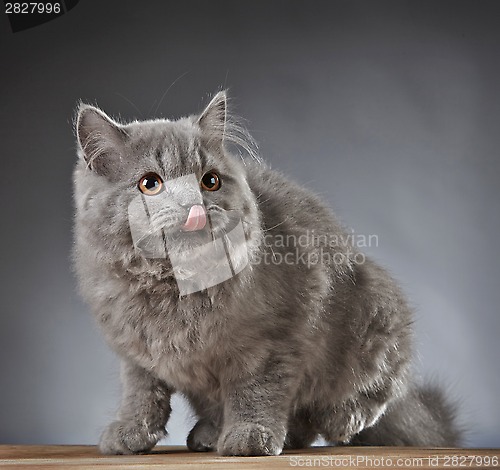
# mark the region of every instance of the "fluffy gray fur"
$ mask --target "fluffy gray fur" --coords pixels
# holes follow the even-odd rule
[[[353,261],[358,250],[349,243],[315,243],[325,237],[348,240],[347,233],[332,213],[316,196],[258,161],[236,157],[227,149],[230,142],[252,149],[226,115],[226,94],[220,91],[201,114],[176,120],[156,120],[119,124],[94,106],[80,105],[76,123],[79,157],[74,174],[76,211],[74,260],[81,290],[110,345],[122,360],[123,399],[116,420],[107,427],[100,440],[100,451],[110,454],[147,453],[166,433],[172,392],[180,392],[189,400],[199,419],[187,438],[188,448],[198,451],[215,450],[224,455],[276,455],[286,448],[307,447],[320,435],[332,443],[387,445],[452,446],[459,442],[451,410],[438,389],[424,389],[413,385],[410,369],[412,350],[412,313],[400,289],[386,271],[367,258],[363,264]],[[223,183],[219,191],[203,192],[203,202],[216,234],[222,235],[234,212],[242,219],[250,262],[237,276],[205,290],[181,297],[169,259],[147,259],[134,249],[127,214],[128,203],[138,195],[137,183],[142,175],[153,170],[165,180],[193,173],[199,178],[208,170],[217,170]],[[292,248],[268,242],[280,238],[313,233],[319,238],[292,247],[302,256],[330,255],[338,261],[309,264],[264,262],[287,254]],[[176,231],[187,216],[186,206],[173,199],[164,229]]]

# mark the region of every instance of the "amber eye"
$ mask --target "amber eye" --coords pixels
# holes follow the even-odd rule
[[[201,188],[207,191],[216,191],[220,189],[221,183],[220,179],[217,173],[216,173],[212,171],[207,173],[202,177],[201,182]]]
[[[159,175],[155,173],[148,173],[142,177],[138,183],[138,187],[141,192],[146,195],[151,196],[159,194],[163,189],[163,182]]]

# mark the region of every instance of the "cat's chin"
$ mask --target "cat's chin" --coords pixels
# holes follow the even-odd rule
[[[178,227],[173,229],[168,231],[164,229],[164,238],[167,251],[172,250],[192,249],[199,246],[212,242],[214,238],[214,232],[207,227],[194,231],[185,231]]]

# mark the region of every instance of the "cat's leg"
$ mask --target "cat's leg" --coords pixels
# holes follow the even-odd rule
[[[190,450],[200,452],[217,450],[217,443],[220,433],[222,418],[222,409],[219,405],[215,405],[191,396],[189,399],[190,403],[199,417],[200,418],[188,435],[187,441],[187,445]]]
[[[327,441],[333,443],[342,443],[347,444],[359,432],[374,425],[384,413],[387,407],[387,401],[364,395],[359,395],[354,399],[348,400],[340,405],[329,407],[327,409],[319,410],[315,415],[315,421],[320,432]]]
[[[288,423],[288,430],[286,435],[284,449],[301,449],[309,447],[316,439],[318,435],[310,410],[300,409],[291,416]]]
[[[224,403],[224,424],[217,446],[218,452],[223,455],[278,455],[283,450],[291,401],[296,390],[295,379],[291,379],[292,374],[286,372],[293,369],[289,366],[284,368],[282,364],[271,364],[265,368],[265,373],[255,373],[245,381],[241,381],[227,390]]]
[[[122,377],[123,395],[117,419],[106,428],[101,437],[99,447],[102,453],[109,454],[121,454],[144,453],[152,449],[160,439],[166,435],[165,425],[171,413],[170,400],[172,390],[162,381],[156,378],[145,370],[129,363],[122,362]]]
[[[201,418],[195,425],[188,435],[187,442],[187,447],[192,451],[203,452],[216,450],[218,437],[220,432],[220,427],[215,424],[214,421],[209,418]]]

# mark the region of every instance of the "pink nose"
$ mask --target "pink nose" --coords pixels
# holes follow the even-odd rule
[[[206,212],[203,206],[199,205],[193,205],[190,209],[187,219],[183,226],[180,228],[184,231],[193,231],[200,230],[204,228],[206,224]]]

